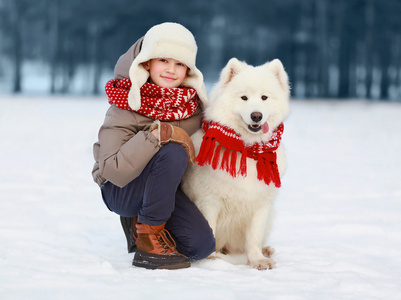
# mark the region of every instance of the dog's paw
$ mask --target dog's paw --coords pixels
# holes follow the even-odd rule
[[[275,253],[275,249],[270,246],[269,246],[262,248],[262,252],[264,256],[269,258]]]
[[[218,258],[217,254],[215,253],[217,252],[214,252],[208,256],[207,259],[209,259],[213,260]]]
[[[266,259],[255,260],[257,261],[252,261],[248,263],[251,267],[260,270],[273,269],[275,266],[275,261],[270,258],[264,258]]]

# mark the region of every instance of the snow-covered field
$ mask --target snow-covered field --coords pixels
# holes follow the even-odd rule
[[[269,244],[276,249],[277,268],[266,271],[258,271],[241,264],[244,258],[234,257],[231,263],[225,260],[205,260],[193,263],[191,268],[173,271],[163,270],[154,271],[131,267],[132,255],[126,253],[125,240],[117,215],[108,211],[102,202],[99,189],[91,180],[92,146],[108,106],[106,98],[53,98],[0,96],[0,196],[1,200],[0,221],[0,300],[17,299],[203,299],[401,299],[401,104],[358,101],[293,101],[291,114],[287,122],[283,139],[287,150],[289,165],[276,205],[276,217]]]

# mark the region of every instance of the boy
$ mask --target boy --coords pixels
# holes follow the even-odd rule
[[[120,215],[127,239],[129,252],[135,250],[133,265],[150,269],[174,269],[190,267],[190,259],[203,259],[215,250],[215,242],[212,231],[202,214],[181,190],[179,186],[188,162],[193,163],[194,151],[190,135],[200,128],[202,115],[202,106],[206,104],[207,98],[202,74],[195,66],[197,46],[193,35],[182,25],[174,23],[163,23],[153,27],[124,54],[119,59],[115,68],[115,78],[106,84],[106,90],[111,106],[106,115],[104,123],[100,129],[98,142],[94,146],[95,165],[92,172],[94,180],[100,185],[104,202],[109,209]]]

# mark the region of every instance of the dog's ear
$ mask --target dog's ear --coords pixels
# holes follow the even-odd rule
[[[284,69],[283,65],[279,59],[275,59],[265,64],[266,68],[274,74],[278,80],[280,84],[280,85],[285,92],[288,93],[290,88],[289,85],[289,81],[288,76]]]
[[[229,83],[235,75],[236,75],[243,69],[248,65],[244,62],[239,61],[237,58],[231,58],[223,69],[220,75],[220,81],[225,85]]]

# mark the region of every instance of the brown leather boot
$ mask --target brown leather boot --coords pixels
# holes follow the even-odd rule
[[[133,261],[133,266],[142,267],[149,269],[177,269],[190,267],[189,259],[185,256],[177,252],[175,243],[166,229],[164,224],[157,226],[136,223],[137,235],[136,245],[137,247]]]

